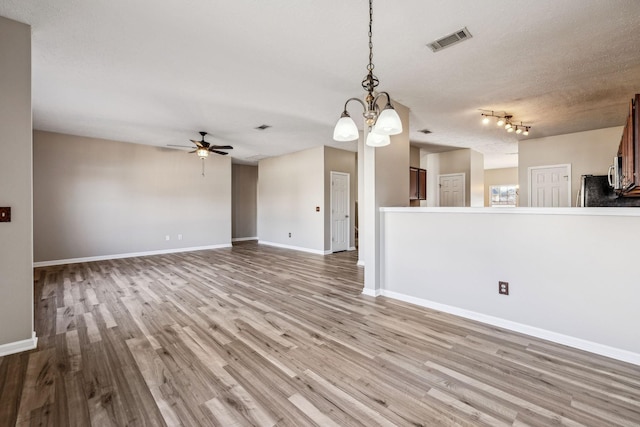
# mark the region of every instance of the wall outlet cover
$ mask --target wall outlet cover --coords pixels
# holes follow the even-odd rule
[[[509,295],[509,283],[504,281],[499,281],[499,294],[505,295]]]
[[[11,207],[0,207],[0,222],[11,222]]]

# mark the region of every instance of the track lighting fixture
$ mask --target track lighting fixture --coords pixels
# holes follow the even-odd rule
[[[482,122],[485,125],[490,123],[492,117],[496,119],[496,125],[499,127],[503,127],[508,132],[514,132],[519,135],[528,136],[531,125],[525,125],[521,121],[519,125],[512,120],[513,116],[509,114],[503,112],[503,114],[497,114],[493,111],[487,110],[481,110]]]

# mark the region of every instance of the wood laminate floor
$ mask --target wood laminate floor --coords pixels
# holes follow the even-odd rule
[[[381,297],[361,296],[362,270],[355,266],[355,252],[320,256],[245,243],[226,249],[39,268],[35,270],[35,315],[39,349],[0,358],[0,426],[165,426],[468,426],[640,426],[640,368],[551,343]]]

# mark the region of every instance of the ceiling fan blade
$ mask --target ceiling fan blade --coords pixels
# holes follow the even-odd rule
[[[193,148],[192,146],[180,145],[167,144],[167,146],[172,147],[189,148]]]
[[[194,153],[195,153],[199,150],[192,150],[194,151],[190,151],[189,154]]]
[[[220,151],[213,149],[210,148],[209,151],[210,151],[217,154],[223,155],[227,155],[229,153],[221,151]]]
[[[219,146],[221,145],[213,145],[209,148],[214,149],[233,149],[233,147],[229,145]]]
[[[193,140],[191,139],[190,141],[194,143],[196,145],[201,148],[204,148],[202,144],[203,141],[199,141]]]

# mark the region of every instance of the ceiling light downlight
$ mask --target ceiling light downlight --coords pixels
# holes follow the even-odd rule
[[[364,110],[363,116],[368,127],[368,135],[366,139],[366,144],[373,147],[380,147],[391,144],[389,135],[395,135],[402,132],[402,123],[391,102],[390,95],[386,92],[380,92],[374,96],[375,89],[379,84],[379,80],[374,74],[372,32],[373,13],[372,0],[369,0],[369,30],[368,34],[369,42],[369,63],[367,67],[367,73],[361,83],[367,94],[364,101],[358,98],[349,98],[345,103],[343,112],[334,129],[334,141],[350,141],[358,139],[359,134],[357,126],[347,111],[348,102],[355,101],[361,104]],[[387,102],[381,112],[378,101],[384,94]]]

